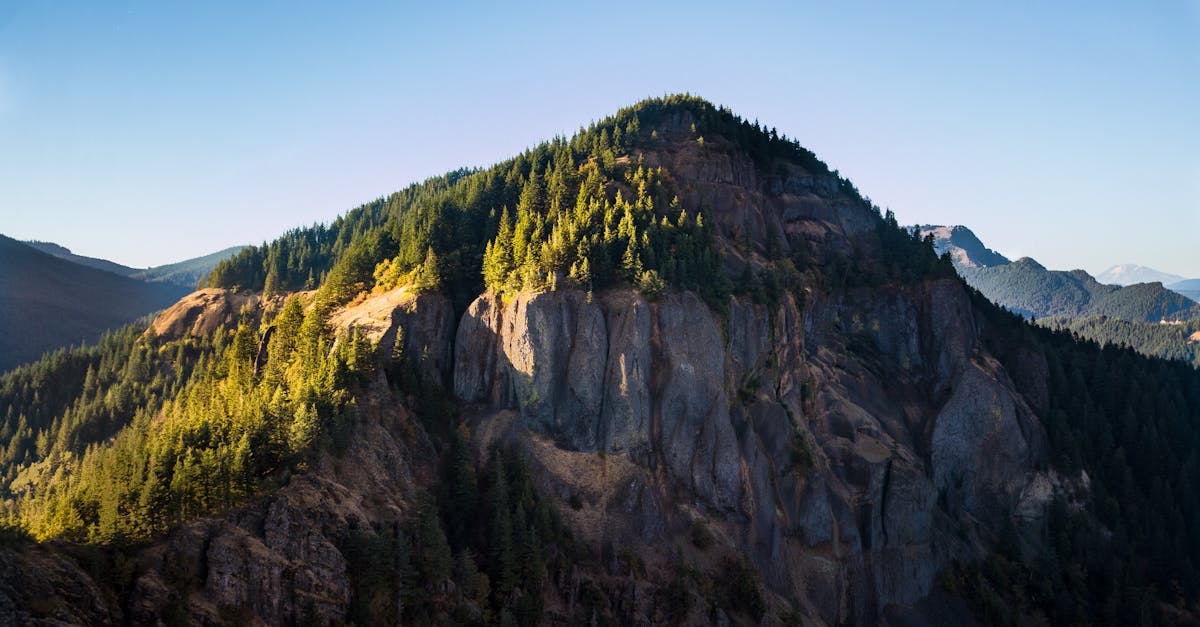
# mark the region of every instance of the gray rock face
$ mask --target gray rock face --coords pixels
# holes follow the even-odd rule
[[[658,404],[658,445],[669,473],[714,507],[732,510],[740,498],[740,469],[737,440],[730,421],[729,401],[726,395],[724,366],[725,358],[719,321],[694,294],[669,295],[656,309],[660,354],[654,365],[654,377],[663,383],[653,396]]]
[[[406,286],[381,294],[375,295],[358,304],[336,311],[331,318],[331,325],[342,330],[357,329],[366,339],[378,343],[380,355],[386,360],[400,358],[408,360],[426,372],[435,373],[437,379],[444,383],[449,380],[456,323],[452,305],[444,295],[433,293],[416,293]]]
[[[341,547],[353,530],[371,530],[373,522],[389,526],[402,519],[403,505],[411,495],[414,461],[435,457],[428,451],[406,445],[387,424],[363,424],[350,442],[345,463],[328,456],[316,460],[314,468],[271,495],[220,516],[185,524],[138,556],[138,575],[126,602],[129,624],[157,624],[169,610],[194,625],[228,625],[231,616],[241,617],[233,622],[277,625],[300,624],[308,618],[322,624],[344,624],[352,599],[352,575]]]
[[[519,410],[523,424],[572,451],[627,453],[647,463],[654,450],[663,456],[671,477],[715,507],[733,509],[740,496],[736,439],[730,423],[720,322],[694,294],[672,295],[653,305],[633,292],[613,293],[594,303],[577,290],[521,295],[503,307],[493,295],[484,295],[470,306],[460,325],[455,352],[454,390],[461,400],[476,402],[488,399],[501,407]]]
[[[644,462],[649,461],[652,414],[650,386],[652,314],[648,303],[638,295],[627,293],[614,293],[604,299],[608,349],[604,373],[603,397],[600,416],[601,444],[605,450],[620,453],[624,452]]]
[[[460,323],[455,346],[454,389],[462,400],[480,404],[479,416],[496,415],[495,408],[516,410],[515,430],[552,441],[559,450],[610,455],[630,461],[642,508],[622,507],[622,516],[636,519],[597,532],[596,542],[645,542],[648,555],[696,512],[754,559],[769,586],[822,621],[879,621],[887,608],[914,604],[930,593],[936,575],[950,560],[973,557],[1015,508],[1046,448],[1036,415],[997,362],[984,352],[966,294],[955,281],[935,281],[921,286],[853,291],[833,298],[812,294],[806,307],[789,295],[773,310],[735,297],[724,322],[692,293],[670,293],[653,303],[626,289],[593,298],[573,290],[519,295],[507,305],[486,294],[472,304]],[[554,455],[535,455],[548,479],[562,493],[588,493],[594,486],[578,477],[578,464],[559,468]]]

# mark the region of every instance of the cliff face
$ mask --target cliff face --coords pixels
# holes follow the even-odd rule
[[[888,605],[914,603],[930,592],[935,575],[950,559],[972,557],[1001,529],[1044,454],[1044,436],[1035,415],[998,363],[983,351],[966,295],[956,282],[940,281],[908,289],[860,290],[832,299],[816,297],[805,307],[789,296],[774,309],[734,298],[726,323],[692,294],[673,294],[653,303],[628,290],[593,297],[574,291],[520,295],[507,305],[486,294],[473,303],[460,323],[455,348],[454,391],[463,402],[473,403],[476,429],[487,432],[512,409],[518,418],[506,424],[506,437],[553,443],[554,448],[593,454],[586,472],[551,455],[536,456],[558,492],[586,495],[583,511],[569,514],[590,542],[643,545],[639,551],[668,559],[670,546],[700,517],[753,557],[776,592],[804,599],[811,612],[830,624],[852,616],[873,622]],[[640,485],[631,497],[643,501],[631,517],[605,526],[588,519],[614,517],[608,495],[594,493],[593,479],[615,463],[628,465],[622,480]]]
[[[246,308],[257,309],[261,304],[261,299],[256,295],[215,288],[204,288],[187,295],[158,315],[150,326],[154,334],[165,339],[176,339],[187,336],[196,337],[209,335],[221,327],[236,326],[240,313]]]

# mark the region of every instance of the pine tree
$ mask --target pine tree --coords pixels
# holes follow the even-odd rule
[[[418,548],[417,557],[418,569],[424,581],[431,585],[440,583],[450,578],[452,574],[453,562],[452,553],[441,525],[436,502],[428,493],[421,493],[418,497],[418,515],[416,539]]]
[[[440,261],[437,256],[432,247],[428,247],[426,253],[423,263],[418,271],[416,279],[412,287],[419,291],[436,291],[441,288],[443,279],[443,274]]]
[[[622,259],[622,277],[632,283],[636,283],[643,272],[643,267],[637,248],[635,241],[631,240],[626,248],[625,252]]]
[[[316,408],[312,403],[300,405],[296,410],[289,432],[289,443],[293,453],[302,453],[308,451],[316,440],[320,426]]]
[[[453,548],[460,550],[467,546],[470,536],[470,523],[475,520],[478,497],[474,463],[465,432],[465,426],[451,432],[449,449],[444,466],[444,517],[447,522],[449,540]]]
[[[503,459],[499,451],[495,451],[492,462],[492,472],[494,476],[490,501],[491,514],[489,519],[490,525],[489,533],[491,554],[492,572],[496,574],[495,591],[499,599],[504,599],[517,583],[514,557],[513,532],[509,491],[504,469]]]
[[[502,212],[496,237],[486,251],[483,272],[485,284],[488,289],[495,291],[502,291],[514,266],[513,247],[513,226],[506,206]]]

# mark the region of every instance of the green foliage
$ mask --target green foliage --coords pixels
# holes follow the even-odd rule
[[[248,317],[233,331],[220,330],[210,337],[162,343],[132,327],[110,335],[95,347],[74,350],[0,378],[0,413],[6,417],[0,430],[11,436],[0,463],[5,478],[4,513],[38,538],[61,537],[103,543],[154,536],[178,521],[231,506],[273,482],[277,473],[305,460],[317,446],[336,438],[355,408],[350,393],[369,366],[369,345],[353,337],[334,347],[324,324],[325,308],[313,307],[306,315],[294,296],[276,318],[266,363],[256,370],[257,348],[265,329]],[[63,383],[47,386],[47,377]]]
[[[1048,270],[1032,260],[1023,259],[1016,262],[992,267],[964,268],[959,270],[968,284],[984,293],[992,301],[1022,315],[1037,317],[1102,317],[1127,321],[1156,323],[1162,320],[1200,318],[1200,305],[1157,284],[1139,284],[1127,286],[1103,285],[1081,270],[1067,272]]]
[[[722,568],[722,577],[725,584],[722,588],[721,604],[725,607],[747,613],[756,621],[761,619],[766,610],[766,603],[761,590],[761,575],[758,570],[748,558],[742,557],[727,557],[724,561]]]
[[[1166,324],[1158,322],[1130,322],[1122,319],[1099,316],[1083,318],[1043,318],[1036,320],[1039,325],[1073,334],[1079,337],[1105,345],[1109,344],[1129,347],[1144,355],[1188,362],[1200,368],[1200,342],[1191,339],[1195,334],[1200,333],[1200,318],[1176,324]]]
[[[715,541],[712,533],[705,522],[701,519],[696,519],[692,522],[691,529],[691,541],[694,546],[703,551],[712,547]]]
[[[689,584],[683,577],[674,577],[667,586],[659,591],[657,598],[657,604],[664,617],[669,624],[682,624],[692,609],[693,601],[691,590]]]
[[[392,287],[412,278],[449,294],[461,309],[486,286],[501,292],[549,288],[567,284],[597,289],[623,280],[655,295],[668,285],[694,290],[716,305],[729,291],[729,282],[721,270],[710,230],[698,212],[686,213],[672,198],[665,171],[640,164],[636,154],[673,138],[667,130],[680,115],[689,116],[706,139],[705,151],[744,152],[761,168],[772,171],[787,161],[815,175],[834,175],[824,163],[794,141],[689,94],[644,100],[582,130],[570,139],[556,138],[484,171],[461,170],[429,180],[356,208],[330,224],[292,230],[273,242],[251,247],[220,263],[208,277],[207,285],[283,293],[322,286],[323,297],[334,303],[346,302],[364,290]],[[843,181],[843,191],[862,201],[855,188]],[[430,251],[436,259],[437,273],[427,272]],[[665,132],[642,133],[648,127],[662,127]]]
[[[552,289],[569,285],[583,289],[600,289],[618,282],[633,284],[653,298],[670,284],[718,297],[724,288],[718,258],[712,246],[712,235],[699,218],[691,220],[669,193],[661,168],[652,169],[639,164],[605,170],[594,155],[564,154],[547,164],[542,175],[534,164],[517,207],[515,223],[510,224],[507,209],[502,210],[496,237],[487,243],[482,263],[486,288],[507,296],[522,290]],[[540,190],[545,180],[551,189],[561,189],[561,202],[548,202]],[[568,206],[564,200],[574,197],[574,206]]]
[[[350,615],[356,624],[394,624],[398,619],[405,624],[488,623],[508,617],[515,624],[539,624],[542,612],[542,588],[550,578],[571,570],[573,548],[553,506],[535,489],[522,453],[493,451],[491,464],[479,468],[462,433],[454,428],[446,449],[436,491],[419,493],[408,519],[398,522],[393,529],[355,532],[342,547],[349,563],[355,596]]]

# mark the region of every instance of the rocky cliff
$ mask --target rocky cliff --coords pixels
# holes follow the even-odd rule
[[[1045,454],[1045,436],[1032,408],[996,361],[984,351],[962,286],[946,280],[906,289],[862,290],[834,298],[810,294],[806,306],[789,296],[774,309],[735,298],[725,321],[691,294],[672,294],[652,303],[633,292],[621,290],[591,297],[579,292],[523,294],[506,304],[487,294],[472,303],[458,328],[453,391],[472,408],[474,428],[499,438],[492,423],[515,411],[516,419],[504,422],[504,436],[587,455],[584,470],[553,455],[536,456],[556,492],[582,496],[586,507],[567,515],[590,543],[638,546],[640,554],[659,554],[665,564],[672,555],[660,547],[684,543],[694,520],[703,520],[755,559],[773,590],[786,597],[802,599],[806,611],[830,625],[851,617],[873,623],[889,607],[913,604],[931,592],[935,576],[949,560],[974,557],[999,532]],[[623,485],[594,484],[616,465]],[[616,501],[606,490],[628,493]]]

